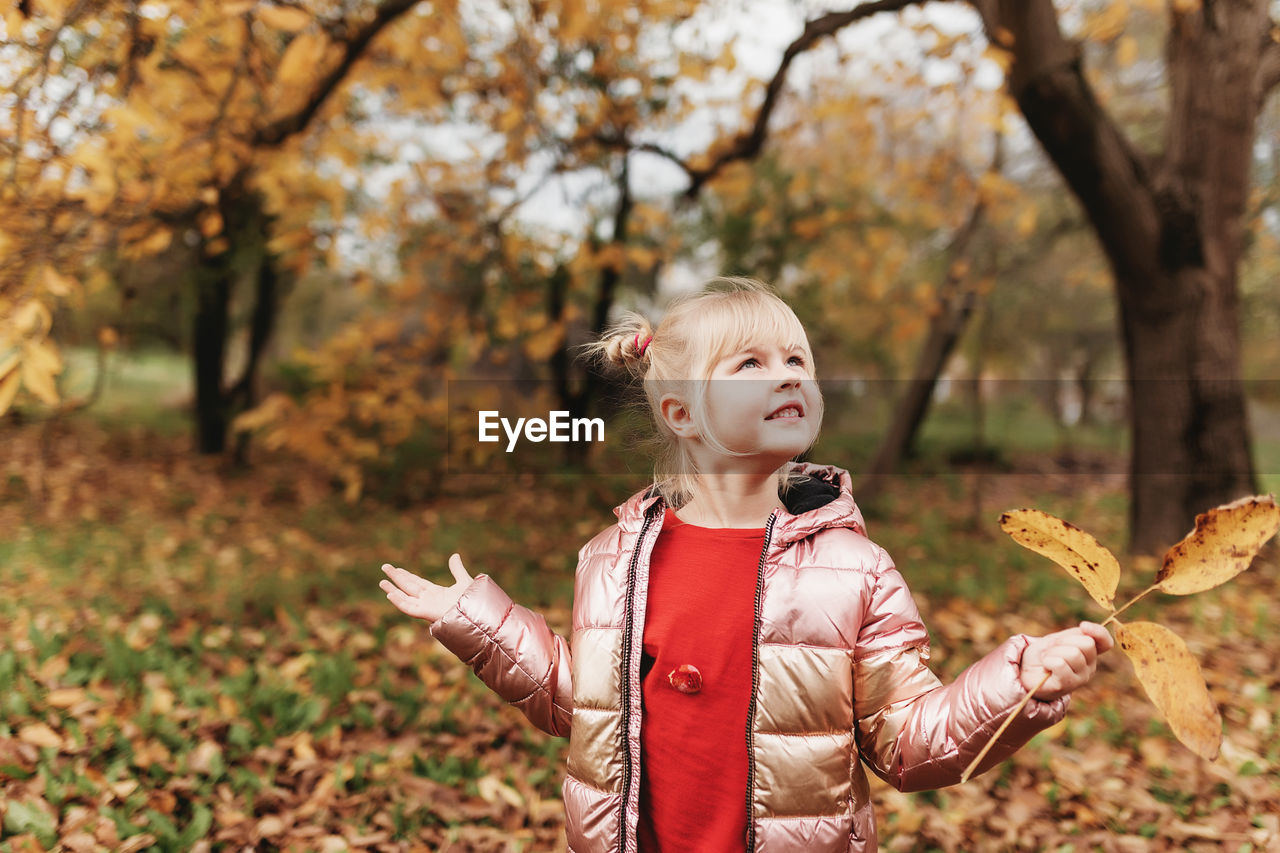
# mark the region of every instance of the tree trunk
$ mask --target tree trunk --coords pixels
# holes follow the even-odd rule
[[[1013,52],[1009,86],[1031,128],[1082,205],[1104,249],[1115,278],[1130,395],[1131,449],[1130,548],[1135,552],[1157,553],[1189,531],[1198,512],[1256,490],[1241,375],[1237,268],[1256,120],[1267,91],[1279,80],[1266,0],[1208,0],[1186,12],[1172,5],[1167,60],[1171,94],[1166,150],[1155,160],[1136,150],[1097,102],[1083,74],[1079,47],[1063,39],[1051,0],[974,0],[989,39]]]
[[[586,417],[595,400],[599,381],[594,371],[588,370],[576,393],[571,389],[570,372],[569,344],[566,336],[550,359],[557,393],[562,405],[572,418]],[[618,182],[619,198],[615,212],[610,243],[624,248],[627,239],[630,215],[633,208],[628,154],[623,152]],[[597,335],[602,334],[608,322],[608,318],[622,274],[621,265],[610,264],[602,269],[592,313],[593,328]],[[564,313],[567,306],[567,289],[570,282],[568,271],[563,266],[554,272],[548,283],[548,312],[552,322],[564,322]],[[587,446],[579,442],[567,442],[564,446],[564,457],[567,464],[580,466],[587,456]]]
[[[1121,283],[1121,310],[1130,392],[1129,416],[1132,437],[1130,522],[1132,550],[1154,554],[1176,541],[1192,528],[1196,514],[1256,490],[1240,367],[1238,303],[1234,279],[1215,282],[1205,271],[1193,269],[1172,276],[1155,271],[1140,287]],[[1153,282],[1181,297],[1179,310],[1152,310],[1142,295]]]
[[[279,276],[272,254],[264,253],[257,269],[254,308],[251,322],[247,356],[243,373],[230,395],[230,408],[233,415],[254,407],[258,401],[257,381],[261,359],[274,329],[281,297]],[[237,437],[235,450],[236,464],[246,465],[250,434],[242,431]]]
[[[228,421],[224,391],[225,356],[232,285],[228,251],[206,261],[197,272],[197,288],[193,335],[193,358],[195,385],[195,409],[196,443],[199,452],[206,454],[220,454],[225,446]]]
[[[913,374],[894,411],[892,422],[866,471],[860,479],[857,489],[858,498],[865,503],[874,499],[886,477],[896,470],[904,457],[908,456],[927,413],[937,382],[967,326],[978,297],[975,289],[963,287],[963,276],[956,274],[955,264],[966,256],[984,215],[984,206],[980,201],[972,210],[967,220],[953,239],[946,256],[948,267],[939,286],[939,309],[933,316]],[[997,169],[1001,159],[997,153]]]
[[[197,273],[197,305],[194,320],[194,362],[196,381],[196,418],[197,446],[202,454],[221,454],[226,448],[230,424],[236,415],[255,404],[257,395],[256,380],[262,356],[274,328],[280,302],[280,284],[273,257],[261,247],[270,226],[258,196],[253,193],[225,190],[219,200],[219,210],[225,226],[221,235],[228,243],[226,250],[206,259]],[[225,363],[228,339],[231,333],[230,306],[240,268],[250,260],[254,260],[254,298],[244,370],[234,384],[227,383]],[[237,462],[244,462],[247,448],[242,442],[236,446]]]

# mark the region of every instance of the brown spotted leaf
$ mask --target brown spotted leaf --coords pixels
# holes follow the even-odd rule
[[[1192,594],[1216,587],[1247,569],[1262,545],[1280,529],[1280,509],[1271,495],[1247,497],[1216,508],[1197,516],[1194,530],[1166,553],[1163,564],[1156,578],[1156,585],[1161,591],[1176,595]]]
[[[1093,599],[1109,610],[1114,609],[1113,599],[1120,575],[1120,566],[1113,554],[1088,533],[1073,525],[1047,513],[1033,509],[1022,509],[1004,512],[1000,518],[1001,528],[1020,544],[1052,560],[1065,569],[1082,584]]]
[[[1116,632],[1119,644],[1132,663],[1139,681],[1150,699],[1165,718],[1176,737],[1197,755],[1212,760],[1217,757],[1222,738],[1222,724],[1219,712],[1209,693],[1197,661],[1179,636],[1161,625],[1150,622],[1132,622],[1119,625]]]

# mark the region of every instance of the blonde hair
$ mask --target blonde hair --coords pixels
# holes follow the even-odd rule
[[[715,365],[729,354],[750,345],[774,341],[785,346],[801,343],[809,376],[816,380],[816,368],[805,330],[793,311],[766,283],[746,277],[718,277],[707,282],[701,290],[672,300],[656,331],[642,314],[627,310],[598,340],[581,346],[585,355],[642,384],[644,402],[656,429],[653,485],[671,507],[680,508],[695,495],[699,481],[696,462],[660,414],[660,400],[672,392],[686,404],[704,441],[719,452],[729,455],[745,455],[726,448],[712,432],[706,412],[707,382]],[[777,472],[778,489],[783,495],[795,483],[805,479],[787,462]],[[811,414],[820,427],[823,412],[822,397],[818,392],[818,411]]]

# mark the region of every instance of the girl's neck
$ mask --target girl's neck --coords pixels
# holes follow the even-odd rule
[[[676,512],[677,517],[686,523],[707,528],[755,528],[764,527],[770,514],[779,506],[776,471],[765,474],[700,474],[697,494]]]

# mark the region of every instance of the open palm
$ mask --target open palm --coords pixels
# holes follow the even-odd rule
[[[383,564],[382,569],[388,577],[378,584],[386,593],[389,601],[405,614],[434,622],[451,609],[473,579],[463,565],[460,555],[456,553],[450,556],[449,569],[456,583],[450,586],[445,586],[431,582],[408,571],[389,564]]]

